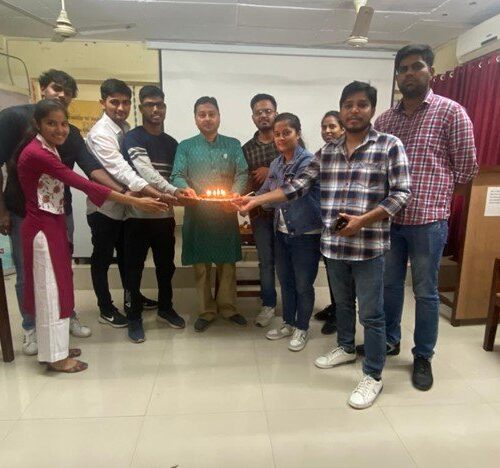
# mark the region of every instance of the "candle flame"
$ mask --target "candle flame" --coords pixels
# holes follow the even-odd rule
[[[212,189],[206,190],[206,197],[211,198],[224,198],[227,196],[227,192],[223,189],[216,188]]]

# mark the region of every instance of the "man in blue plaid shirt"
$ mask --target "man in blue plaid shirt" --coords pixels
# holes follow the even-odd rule
[[[383,286],[384,254],[390,247],[389,229],[390,218],[403,208],[410,198],[410,179],[408,162],[403,145],[397,137],[375,131],[370,124],[375,111],[377,92],[375,88],[366,83],[354,82],[344,88],[340,101],[340,117],[345,129],[345,136],[323,147],[321,158],[316,159],[299,175],[279,189],[257,197],[244,199],[245,204],[239,208],[246,211],[260,204],[298,198],[306,193],[316,179],[320,178],[323,227],[321,250],[326,259],[333,294],[337,302],[338,346],[315,360],[315,366],[322,368],[329,368],[356,360],[354,336],[356,320],[352,289],[354,284],[358,302],[360,321],[364,328],[365,344],[364,376],[350,396],[349,405],[359,409],[371,406],[382,389],[381,375],[385,362],[386,347],[385,326],[383,307]],[[339,219],[343,220],[344,226],[339,229]]]

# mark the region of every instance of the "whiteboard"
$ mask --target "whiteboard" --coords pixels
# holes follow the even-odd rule
[[[269,93],[277,99],[279,112],[292,112],[300,118],[306,147],[313,152],[320,148],[323,144],[320,134],[320,120],[326,111],[337,109],[342,89],[353,80],[368,81],[378,89],[378,114],[390,107],[392,98],[394,55],[387,52],[383,58],[356,54],[349,56],[295,56],[252,53],[228,53],[161,49],[161,78],[167,104],[166,132],[180,141],[198,133],[194,120],[193,105],[198,97],[206,95],[217,97],[222,118],[219,133],[238,138],[243,144],[252,137],[256,129],[251,119],[250,99],[257,93]],[[160,50],[162,43],[154,43]]]

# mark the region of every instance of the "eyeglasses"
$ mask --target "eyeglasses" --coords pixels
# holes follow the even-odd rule
[[[156,107],[160,110],[162,110],[166,109],[166,104],[163,102],[144,102],[146,103],[142,103],[141,106],[149,110],[151,110]]]
[[[422,70],[427,66],[425,63],[421,62],[414,62],[409,66],[403,65],[405,66],[401,65],[396,69],[396,73],[399,75],[407,73],[410,69],[415,72],[421,71]]]
[[[275,111],[274,109],[266,108],[268,109],[263,109],[257,110],[253,112],[253,115],[257,117],[264,115],[266,115],[268,116],[276,112]]]

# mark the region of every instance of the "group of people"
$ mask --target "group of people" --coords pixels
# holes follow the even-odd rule
[[[74,80],[64,72],[51,70],[39,77],[43,100],[36,104],[10,108],[0,112],[0,164],[7,163],[8,175],[6,190],[0,200],[0,231],[11,236],[17,277],[16,290],[24,328],[23,350],[56,371],[79,372],[87,366],[77,358],[82,351],[69,348],[69,335],[90,336],[91,330],[80,323],[74,309],[71,263],[72,218],[69,185],[88,194],[88,221],[92,234],[91,274],[102,323],[127,328],[129,340],[139,344],[145,340],[142,310],[158,307],[158,319],[175,328],[185,328],[185,321],[172,307],[172,283],[175,247],[173,205],[184,205],[182,263],[194,267],[199,310],[193,329],[203,333],[220,314],[238,327],[248,323],[236,306],[236,262],[242,259],[237,211],[249,214],[259,260],[262,306],[254,321],[257,326],[268,327],[276,314],[275,271],[281,284],[282,323],[265,333],[270,341],[289,337],[288,349],[299,352],[306,346],[315,299],[314,283],[321,257],[326,264],[331,304],[315,316],[326,321],[322,331],[327,334],[337,331],[337,345],[313,362],[323,369],[355,361],[357,354],[364,355],[363,377],[347,401],[354,408],[370,407],[382,389],[382,373],[387,355],[399,355],[406,269],[410,259],[416,305],[412,381],[416,388],[427,391],[433,384],[431,361],[437,339],[439,308],[437,282],[440,258],[446,241],[451,199],[456,186],[469,182],[477,171],[472,125],[464,109],[454,101],[435,95],[430,88],[434,55],[428,45],[409,45],[398,51],[395,61],[396,79],[403,99],[372,122],[377,102],[377,90],[368,83],[354,81],[341,92],[339,111],[328,111],[321,121],[321,134],[326,144],[313,155],[302,141],[300,118],[293,113],[278,111],[275,97],[259,93],[251,99],[252,119],[258,131],[242,147],[237,139],[219,134],[220,114],[216,98],[203,96],[194,103],[194,119],[200,134],[179,143],[163,130],[166,108],[164,93],[155,86],[142,87],[139,96],[143,125],[129,131],[126,121],[131,107],[131,90],[122,80],[108,79],[101,86],[102,117],[83,140],[77,128],[68,123],[67,107],[78,91]],[[124,315],[114,306],[106,277],[115,249],[124,291]],[[148,249],[152,251],[158,283],[158,302],[143,296],[139,288]],[[232,201],[220,204],[200,202],[198,195],[216,187],[232,194]],[[355,346],[356,304],[364,334],[364,344]],[[71,171],[76,161],[91,181]],[[211,272],[216,264],[217,288],[212,293]]]

